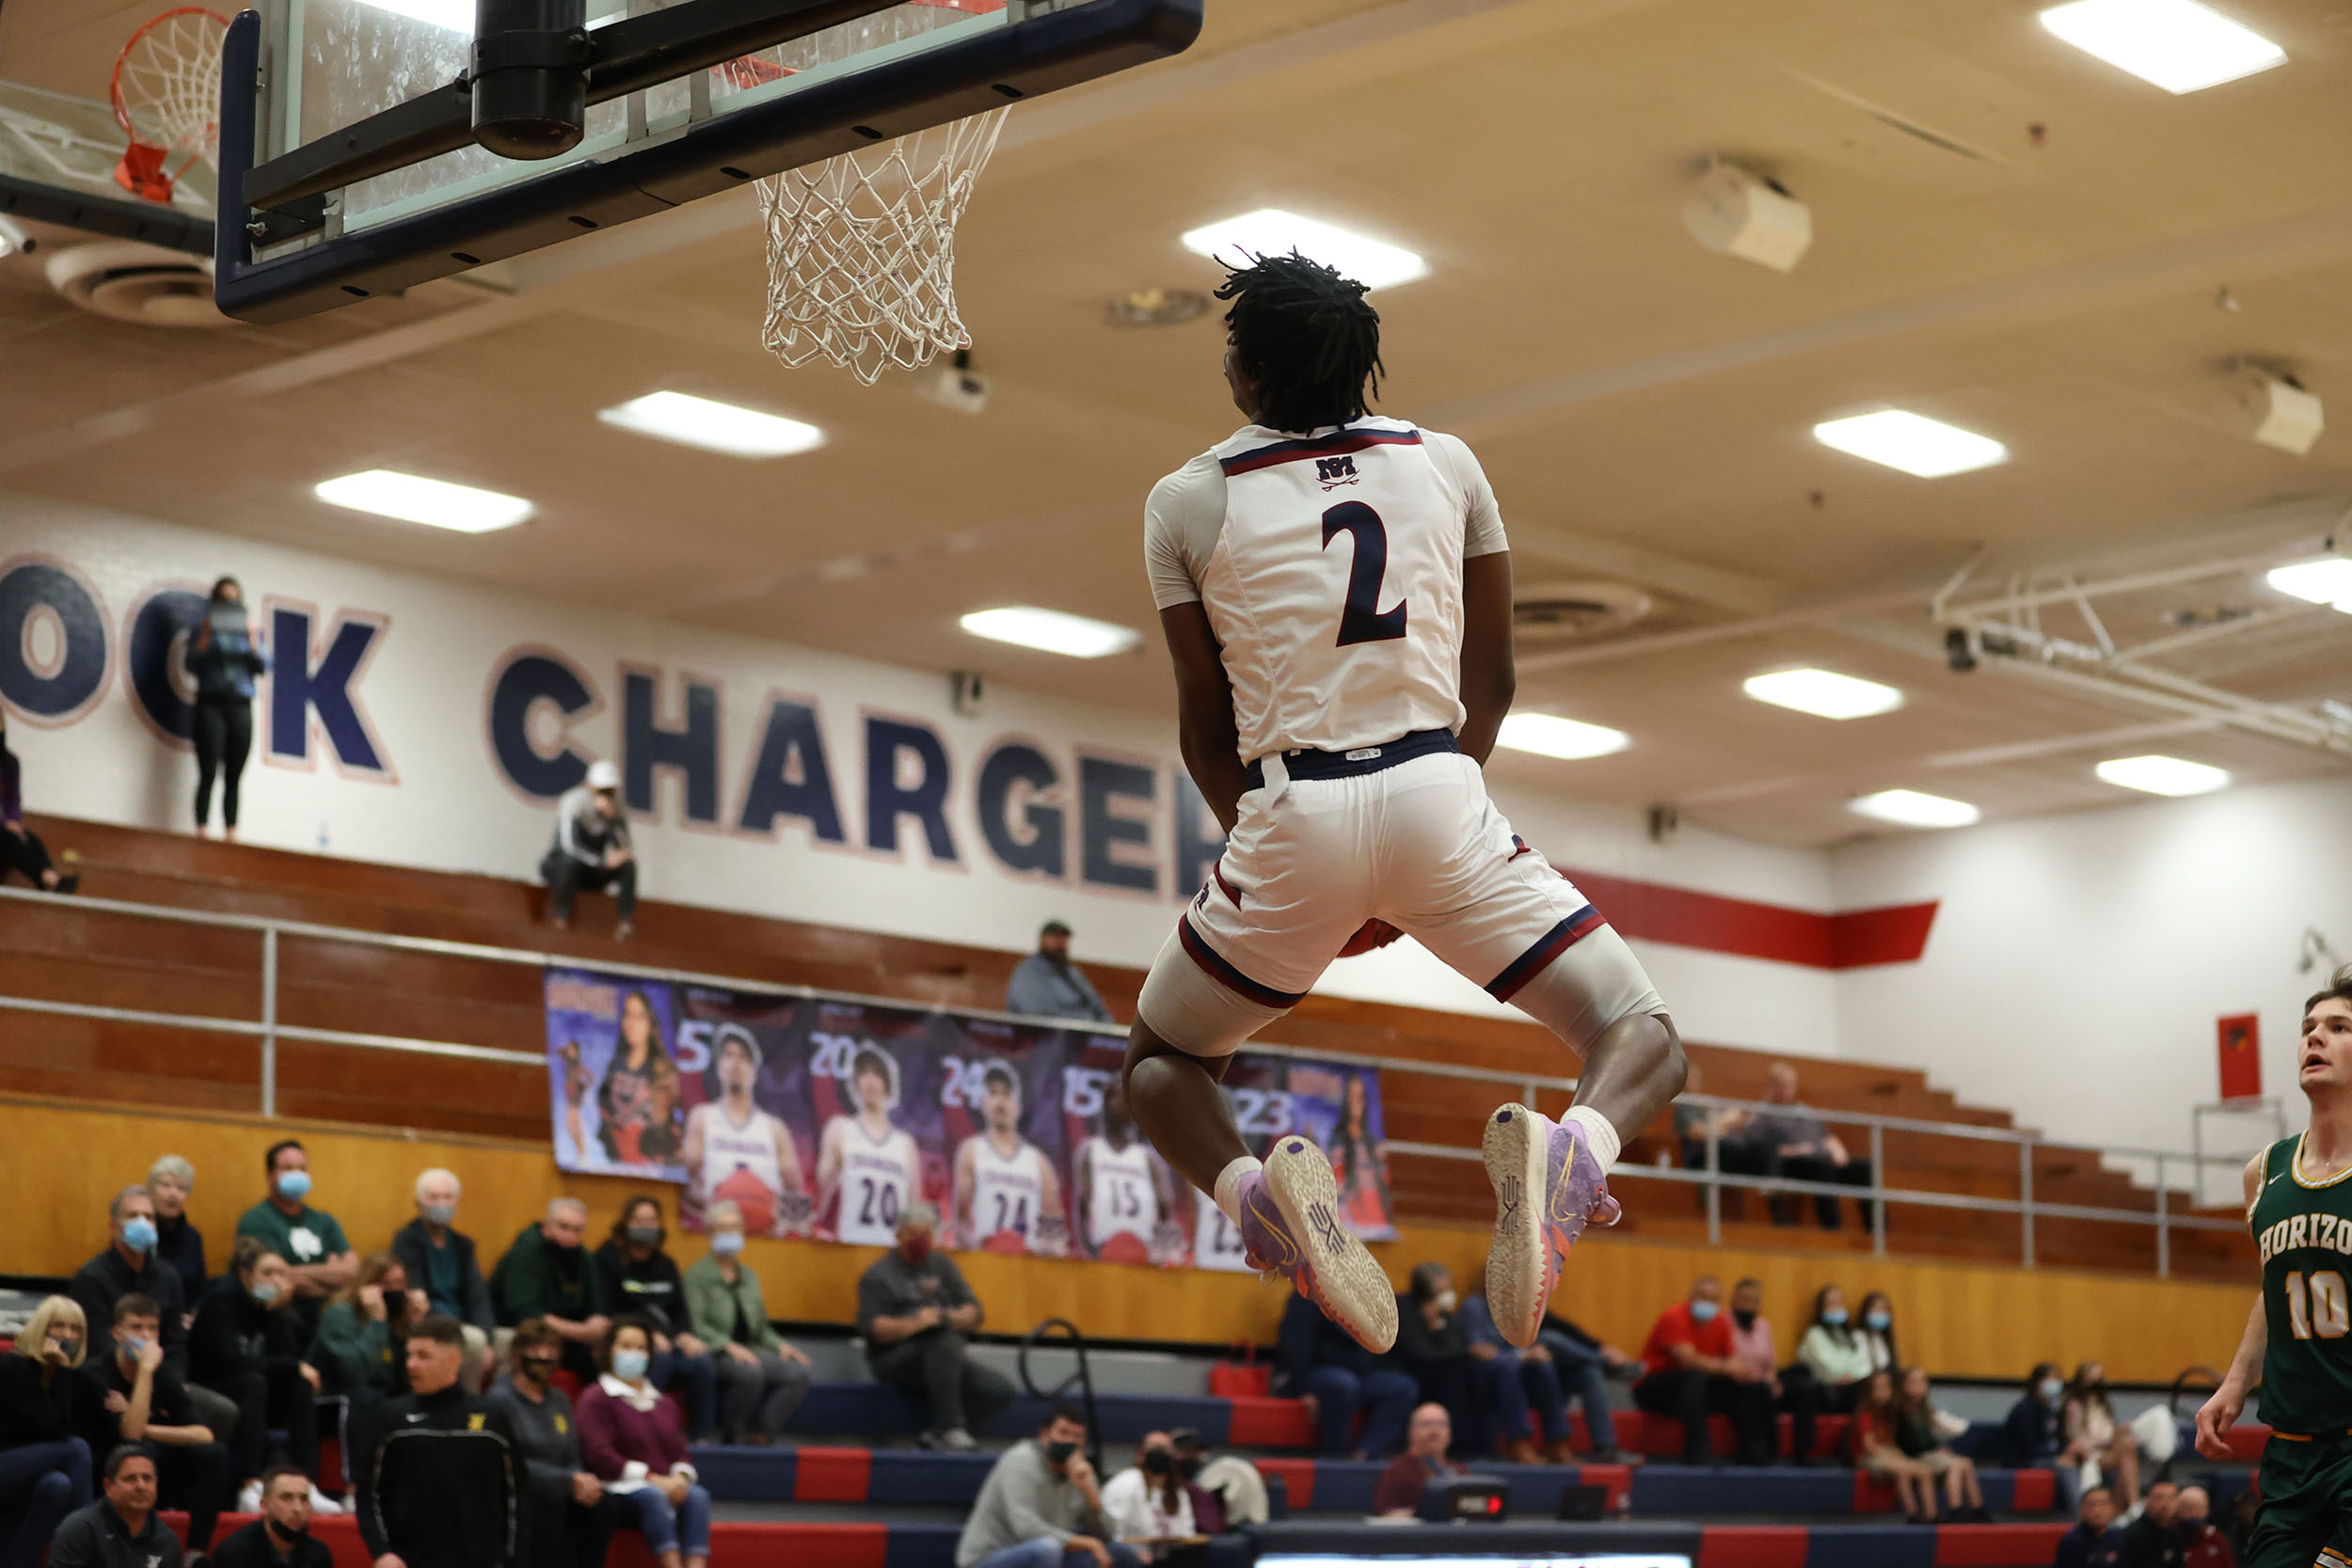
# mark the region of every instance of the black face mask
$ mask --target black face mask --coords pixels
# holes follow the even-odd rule
[[[1147,1474],[1158,1477],[1165,1477],[1174,1473],[1176,1466],[1174,1455],[1167,1449],[1146,1451],[1141,1458],[1141,1467]]]
[[[1740,1329],[1744,1332],[1752,1329],[1758,1314],[1755,1311],[1735,1308],[1732,1315]]]
[[[266,1518],[265,1522],[269,1532],[274,1537],[291,1544],[307,1537],[310,1532],[307,1525],[299,1529],[289,1529],[274,1518]]]
[[[527,1357],[520,1360],[519,1365],[532,1379],[543,1384],[549,1382],[560,1362],[558,1358]]]
[[[1181,1457],[1178,1462],[1178,1471],[1184,1480],[1189,1481],[1198,1478],[1205,1465],[1205,1456],[1196,1453]]]
[[[1070,1441],[1054,1441],[1043,1445],[1043,1451],[1049,1462],[1057,1466],[1063,1465],[1077,1451],[1079,1444]]]

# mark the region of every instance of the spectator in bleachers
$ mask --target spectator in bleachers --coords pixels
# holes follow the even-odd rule
[[[145,1185],[132,1185],[118,1192],[109,1208],[109,1243],[73,1275],[68,1290],[90,1326],[91,1354],[110,1354],[116,1303],[133,1292],[153,1301],[164,1315],[163,1345],[167,1365],[183,1381],[188,1373],[187,1302],[179,1274],[156,1256],[159,1235],[152,1197]]]
[[[159,1497],[166,1507],[184,1510],[188,1515],[187,1544],[195,1554],[208,1552],[218,1515],[233,1498],[230,1450],[198,1419],[184,1385],[163,1362],[159,1305],[146,1296],[129,1292],[116,1302],[111,1353],[87,1359],[79,1373],[93,1386],[86,1407],[91,1422],[87,1435],[92,1452],[110,1452],[124,1443],[145,1445],[156,1466]]]
[[[1408,1427],[1406,1450],[1384,1470],[1374,1485],[1373,1513],[1382,1518],[1409,1518],[1416,1515],[1429,1481],[1462,1473],[1463,1467],[1446,1458],[1453,1440],[1450,1417],[1443,1405],[1431,1402],[1415,1408]]]
[[[1811,1403],[1819,1413],[1847,1414],[1851,1411],[1874,1370],[1869,1346],[1852,1325],[1842,1289],[1831,1284],[1818,1291],[1812,1319],[1799,1345],[1797,1361],[1782,1370],[1783,1386],[1792,1393],[1800,1382],[1812,1386]],[[1797,1450],[1801,1462],[1811,1453],[1811,1447],[1800,1439]]]
[[[1271,1511],[1263,1475],[1248,1459],[1232,1454],[1213,1457],[1200,1433],[1192,1428],[1178,1428],[1169,1434],[1178,1459],[1179,1471],[1188,1486],[1196,1520],[1201,1534],[1215,1535],[1246,1526],[1268,1522]]]
[[[1397,1363],[1413,1376],[1422,1401],[1445,1406],[1454,1439],[1466,1452],[1486,1449],[1490,1407],[1481,1361],[1473,1358],[1450,1270],[1440,1263],[1426,1260],[1412,1269],[1407,1291],[1398,1297],[1398,1332],[1392,1354]]]
[[[2122,1531],[2124,1562],[2131,1568],[2182,1568],[2184,1544],[2178,1518],[2180,1488],[2172,1480],[2158,1478],[2148,1484],[2141,1512]]]
[[[1898,1351],[1890,1299],[1884,1292],[1873,1291],[1865,1296],[1861,1308],[1862,1328],[1861,1338],[1869,1355],[1872,1370],[1896,1371],[1902,1364]]]
[[[1308,1401],[1318,1430],[1320,1453],[1330,1458],[1363,1458],[1389,1452],[1401,1444],[1418,1389],[1407,1373],[1378,1364],[1373,1354],[1304,1295],[1294,1291],[1280,1319],[1276,1354],[1277,1392]],[[1354,1434],[1359,1412],[1365,1417],[1360,1441]]]
[[[616,906],[615,940],[628,940],[632,934],[639,875],[629,828],[618,797],[622,781],[619,768],[608,759],[591,763],[583,784],[565,792],[558,801],[554,840],[542,861],[539,874],[549,889],[548,918],[559,928],[568,927],[578,892],[613,888]]]
[[[1200,1533],[1185,1478],[1181,1473],[1177,1450],[1168,1432],[1150,1432],[1140,1440],[1135,1464],[1114,1475],[1101,1489],[1101,1509],[1111,1538],[1133,1545],[1142,1542],[1162,1543]],[[1136,1548],[1146,1562],[1167,1561],[1176,1549],[1165,1544]]]
[[[1073,1019],[1103,1023],[1111,1022],[1111,1015],[1089,978],[1069,958],[1071,927],[1057,919],[1049,921],[1041,928],[1037,951],[1023,959],[1009,977],[1005,1006],[1008,1012],[1034,1017]]]
[[[434,1312],[413,1326],[405,1348],[408,1392],[378,1404],[368,1419],[355,1423],[349,1470],[355,1481],[353,1511],[364,1549],[375,1568],[461,1568],[488,1564],[516,1568],[510,1547],[523,1527],[526,1488],[519,1439],[504,1410],[490,1405],[463,1387],[466,1340],[457,1320]]]
[[[1715,1130],[1719,1139],[1740,1125],[1745,1114],[1729,1110],[1714,1110],[1689,1103],[1678,1098],[1672,1111],[1672,1126],[1679,1147],[1684,1167],[1703,1170],[1707,1164],[1706,1145],[1709,1127]],[[1687,1064],[1684,1097],[1703,1093],[1703,1072],[1700,1064],[1693,1059]]]
[[[1895,1428],[1898,1446],[1925,1470],[1931,1481],[1943,1481],[1947,1517],[1955,1522],[1989,1522],[1974,1461],[1952,1450],[1949,1439],[1966,1431],[1967,1423],[1938,1409],[1932,1402],[1931,1381],[1924,1367],[1906,1368],[1896,1387]]]
[[[1735,1355],[1730,1322],[1721,1314],[1722,1291],[1719,1279],[1704,1275],[1694,1283],[1687,1300],[1666,1308],[1656,1321],[1642,1353],[1644,1374],[1633,1389],[1635,1403],[1646,1413],[1678,1418],[1683,1425],[1683,1464],[1711,1464],[1708,1417],[1720,1413],[1730,1417],[1736,1436],[1735,1458],[1740,1465],[1760,1465],[1772,1461],[1772,1389]]]
[[[151,1167],[146,1183],[153,1205],[157,1237],[155,1256],[180,1276],[187,1321],[192,1321],[193,1307],[209,1282],[202,1234],[186,1216],[186,1204],[192,1194],[195,1172],[192,1163],[175,1153],[159,1157]]]
[[[406,1391],[405,1347],[409,1329],[432,1311],[424,1292],[410,1284],[405,1266],[389,1253],[377,1253],[364,1259],[350,1284],[330,1300],[322,1312],[310,1361],[320,1371],[322,1394],[346,1398],[354,1413]]]
[[[268,1468],[261,1479],[258,1519],[233,1533],[211,1554],[212,1568],[332,1568],[333,1557],[327,1545],[310,1532],[311,1487],[308,1478],[293,1465],[279,1465]]]
[[[626,1198],[608,1237],[595,1254],[602,1297],[612,1313],[634,1313],[647,1318],[656,1325],[652,1382],[663,1392],[678,1386],[687,1406],[690,1438],[706,1441],[720,1424],[712,1350],[693,1330],[680,1269],[665,1249],[664,1215],[659,1199],[646,1194]]]
[[[1791,1415],[1793,1455],[1798,1465],[1811,1465],[1818,1437],[1818,1418],[1821,1407],[1820,1387],[1810,1376],[1784,1380],[1780,1372],[1774,1328],[1761,1311],[1763,1290],[1759,1280],[1747,1276],[1734,1286],[1730,1306],[1734,1356],[1769,1390],[1774,1410]]]
[[[2058,1541],[2053,1568],[2125,1568],[2122,1531],[2115,1528],[2116,1507],[2112,1492],[2103,1485],[2086,1489],[2079,1504],[2077,1523]]]
[[[739,1207],[730,1199],[711,1204],[706,1213],[711,1250],[684,1274],[684,1299],[677,1304],[677,1320],[691,1327],[690,1342],[719,1348],[699,1363],[716,1373],[718,1386],[716,1423],[723,1442],[765,1445],[780,1435],[810,1388],[809,1357],[776,1333],[766,1309],[760,1278],[741,1259],[745,1231]]]
[[[586,1379],[596,1375],[598,1349],[611,1328],[610,1306],[603,1299],[600,1275],[583,1245],[587,1221],[586,1206],[575,1197],[551,1198],[541,1220],[523,1227],[493,1269],[490,1287],[499,1325],[510,1329],[532,1318],[544,1319],[564,1338],[564,1368]]]
[[[458,1320],[466,1343],[466,1365],[461,1379],[469,1391],[479,1392],[485,1382],[497,1323],[489,1285],[479,1266],[477,1249],[472,1239],[453,1227],[463,1186],[453,1172],[436,1166],[419,1174],[412,1196],[417,1216],[394,1233],[389,1249],[401,1263],[411,1289],[423,1291],[428,1309]],[[394,1354],[405,1362],[405,1350]]]
[[[182,1544],[157,1513],[157,1473],[153,1458],[139,1445],[122,1444],[110,1450],[102,1464],[103,1494],[99,1499],[73,1512],[59,1524],[50,1546],[49,1568],[182,1568]]]
[[[190,634],[183,655],[184,667],[196,689],[190,729],[199,768],[194,802],[195,825],[200,836],[208,825],[214,782],[219,780],[224,837],[234,840],[239,817],[239,786],[252,741],[251,706],[257,679],[268,670],[268,660],[256,645],[238,580],[225,575],[215,583],[203,615]]]
[[[1792,1065],[1777,1062],[1770,1071],[1766,1098],[1776,1109],[1759,1113],[1738,1113],[1721,1134],[1727,1156],[1735,1145],[1740,1155],[1737,1168],[1805,1181],[1866,1187],[1872,1183],[1871,1163],[1851,1156],[1839,1138],[1826,1128],[1820,1117],[1798,1101],[1798,1076]],[[1837,1228],[1843,1220],[1837,1198],[1821,1194],[1814,1198],[1817,1214],[1822,1228]],[[1770,1202],[1774,1224],[1795,1224],[1794,1201],[1777,1195]],[[1868,1201],[1857,1200],[1864,1226],[1871,1223]],[[1725,1158],[1724,1169],[1735,1168],[1731,1158]]]
[[[1898,1411],[1894,1373],[1882,1370],[1872,1374],[1854,1411],[1849,1428],[1848,1442],[1856,1468],[1874,1479],[1892,1484],[1910,1524],[1931,1523],[1935,1519],[1933,1484],[1926,1467],[1904,1452],[1898,1438]]]
[[[1564,1393],[1574,1397],[1581,1406],[1592,1449],[1585,1462],[1601,1464],[1640,1465],[1643,1457],[1619,1447],[1606,1380],[1613,1375],[1637,1375],[1635,1363],[1620,1350],[1603,1342],[1566,1318],[1547,1310],[1536,1341],[1558,1370]]]
[[[1502,1457],[1516,1463],[1573,1462],[1561,1374],[1540,1343],[1518,1350],[1502,1338],[1482,1289],[1462,1302],[1459,1314],[1476,1376],[1482,1377],[1484,1399],[1500,1430]],[[1540,1433],[1545,1448],[1538,1449],[1534,1438]]]
[[[315,1330],[318,1314],[326,1300],[347,1285],[358,1270],[358,1258],[334,1216],[307,1203],[312,1185],[306,1150],[298,1141],[287,1138],[271,1146],[264,1155],[268,1196],[239,1217],[236,1236],[255,1238],[286,1263],[293,1308],[306,1334]]]
[[[661,1568],[706,1568],[710,1544],[710,1501],[689,1457],[681,1419],[675,1405],[662,1398],[649,1381],[654,1329],[646,1319],[630,1316],[614,1320],[599,1357],[600,1376],[581,1396],[578,1411],[581,1450],[587,1468],[606,1484],[642,1482],[638,1489],[624,1492],[626,1507]]]
[[[857,1328],[866,1344],[869,1368],[878,1381],[928,1400],[931,1421],[922,1439],[926,1446],[964,1451],[977,1447],[971,1429],[984,1426],[1013,1401],[1014,1389],[1008,1378],[969,1359],[967,1338],[980,1323],[984,1311],[954,1263],[932,1248],[939,1215],[931,1204],[909,1204],[895,1227],[898,1245],[868,1267],[859,1281]]]
[[[62,875],[56,869],[44,842],[23,822],[21,761],[8,747],[5,710],[0,710],[0,882],[12,868],[40,889],[63,894],[73,894],[79,886],[79,875]]]
[[[332,1568],[333,1557],[327,1545],[310,1533],[311,1488],[308,1478],[293,1465],[279,1465],[268,1468],[261,1479],[258,1519],[229,1536],[211,1555],[212,1568]]]
[[[75,1371],[85,1362],[86,1323],[83,1309],[69,1297],[53,1295],[40,1302],[0,1361],[0,1568],[34,1568],[61,1521],[92,1495],[92,1459],[87,1437],[94,1394]]]
[[[583,1459],[575,1409],[564,1391],[551,1381],[560,1366],[563,1337],[541,1319],[518,1324],[512,1340],[509,1374],[495,1385],[485,1402],[503,1409],[518,1438],[526,1471],[529,1544],[532,1568],[602,1568],[615,1526],[626,1505],[620,1494],[609,1493]]]
[[[2080,1364],[2066,1389],[2062,1410],[2063,1432],[2070,1448],[2077,1448],[2101,1468],[2103,1479],[2115,1492],[2122,1510],[2128,1515],[2139,1503],[2139,1454],[2137,1437],[2128,1424],[2117,1421],[2108,1399],[2103,1365],[2094,1361]]]
[[[956,1568],[1059,1568],[1072,1558],[1090,1558],[1097,1568],[1139,1568],[1141,1559],[1133,1547],[1112,1538],[1095,1472],[1083,1450],[1089,1429],[1077,1408],[1064,1402],[1051,1410],[1036,1436],[1014,1444],[1000,1456],[980,1490],[955,1550]]]
[[[2071,1511],[2076,1506],[2080,1484],[2080,1468],[2088,1454],[2083,1442],[2067,1438],[2064,1422],[2065,1382],[2056,1362],[2042,1362],[2035,1366],[2020,1398],[2005,1418],[1999,1448],[2003,1464],[2014,1468],[2047,1468],[2054,1472],[2061,1507]]]
[[[197,1382],[233,1402],[239,1413],[230,1441],[235,1481],[242,1485],[262,1472],[272,1426],[287,1432],[287,1458],[315,1481],[318,1473],[319,1439],[315,1403],[321,1377],[305,1357],[308,1338],[293,1307],[291,1268],[284,1259],[252,1235],[239,1235],[229,1272],[214,1282],[199,1309],[190,1337],[191,1370]]]
[[[2237,1568],[2237,1557],[2222,1530],[2212,1522],[2210,1495],[2201,1486],[2183,1487],[2177,1505],[2177,1525],[2183,1547],[2182,1568]]]

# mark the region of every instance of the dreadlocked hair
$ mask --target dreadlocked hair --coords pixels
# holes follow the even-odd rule
[[[1300,432],[1343,423],[1366,414],[1382,371],[1378,341],[1379,316],[1365,299],[1366,286],[1295,251],[1287,256],[1249,258],[1249,265],[1232,270],[1215,296],[1232,303],[1225,316],[1241,371],[1259,389],[1258,423],[1276,430]]]

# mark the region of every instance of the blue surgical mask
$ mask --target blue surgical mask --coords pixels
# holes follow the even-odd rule
[[[1864,1322],[1867,1328],[1873,1332],[1885,1332],[1891,1325],[1891,1315],[1883,1310],[1871,1312],[1866,1315]]]
[[[740,1232],[728,1231],[714,1233],[711,1238],[710,1246],[713,1253],[723,1256],[736,1256],[743,1250],[744,1237]]]
[[[634,1382],[641,1380],[645,1376],[649,1364],[649,1355],[644,1350],[617,1350],[612,1354],[612,1372],[624,1381]]]
[[[281,1287],[274,1282],[256,1282],[248,1288],[253,1300],[265,1307],[273,1306],[280,1296]]]
[[[311,1178],[306,1170],[294,1169],[281,1172],[276,1178],[275,1186],[277,1194],[287,1200],[298,1202],[305,1198],[312,1189]]]
[[[148,1341],[141,1336],[118,1336],[118,1345],[122,1354],[127,1358],[135,1362],[147,1346]]]
[[[122,1229],[123,1243],[135,1251],[144,1253],[153,1249],[158,1238],[157,1229],[152,1220],[144,1216],[135,1216],[124,1223]]]
[[[1695,1301],[1690,1304],[1691,1318],[1697,1323],[1703,1323],[1710,1322],[1718,1316],[1720,1309],[1719,1304],[1711,1301]]]
[[[1849,1322],[1849,1312],[1843,1307],[1824,1310],[1820,1315],[1820,1319],[1823,1323],[1833,1326],[1843,1326]]]
[[[446,1228],[453,1222],[456,1211],[454,1204],[428,1204],[421,1206],[421,1215],[428,1224]]]
[[[2063,1381],[2055,1377],[2042,1379],[2037,1386],[2040,1397],[2046,1402],[2056,1402],[2064,1391]]]

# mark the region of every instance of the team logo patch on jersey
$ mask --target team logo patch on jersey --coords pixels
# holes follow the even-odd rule
[[[1358,483],[1359,478],[1354,457],[1351,453],[1316,459],[1318,480],[1325,490],[1332,490],[1342,485]]]

